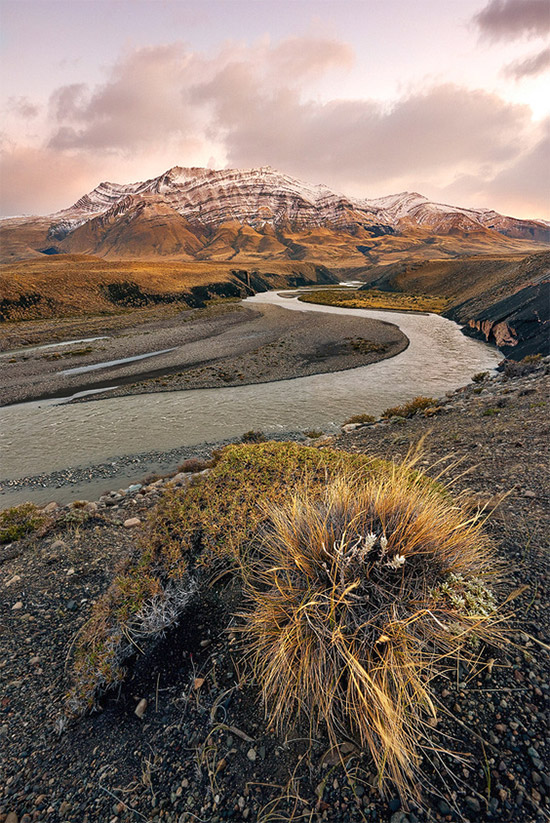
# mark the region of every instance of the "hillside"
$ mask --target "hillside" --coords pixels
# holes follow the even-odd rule
[[[450,302],[444,315],[466,326],[470,333],[497,345],[508,358],[520,359],[529,354],[540,352],[547,355],[550,351],[550,251],[530,255],[500,255],[476,256],[459,260],[442,260],[420,263],[403,262],[394,265],[361,270],[360,277],[367,282],[365,288],[376,288],[443,297]]]
[[[225,263],[156,262],[144,261],[115,262],[84,255],[55,255],[0,266],[0,321],[27,320],[119,312],[124,310],[153,305],[180,304],[191,307],[204,306],[208,300],[218,297],[243,297],[256,291],[312,284],[338,283],[338,278],[322,266],[304,262],[267,261],[246,269]]]

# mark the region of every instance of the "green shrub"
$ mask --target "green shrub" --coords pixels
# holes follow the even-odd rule
[[[382,414],[382,418],[390,418],[396,416],[398,417],[409,418],[413,416],[419,411],[438,406],[438,402],[436,399],[422,396],[419,396],[401,406],[391,407],[385,410]]]
[[[472,381],[476,383],[480,383],[486,381],[489,375],[489,371],[482,371],[484,372],[479,372],[473,375],[472,377]]]
[[[15,541],[36,530],[44,523],[45,517],[33,503],[25,503],[5,510],[0,513],[0,543],[9,543]]]

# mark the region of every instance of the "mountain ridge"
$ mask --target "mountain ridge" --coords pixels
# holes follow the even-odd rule
[[[44,218],[10,219],[1,224],[5,243],[4,260],[17,260],[43,253],[88,253],[112,259],[174,257],[184,260],[238,260],[274,257],[290,260],[342,261],[342,265],[358,265],[413,253],[424,259],[484,252],[497,249],[513,252],[550,242],[550,225],[544,221],[515,218],[487,209],[472,209],[435,202],[416,192],[405,192],[372,199],[349,197],[324,185],[305,182],[267,166],[250,169],[222,169],[174,166],[154,178],[126,184],[104,181],[69,207]],[[42,228],[33,234],[30,230],[35,224]],[[44,237],[44,222],[49,223]]]

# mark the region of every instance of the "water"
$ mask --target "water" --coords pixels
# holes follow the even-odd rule
[[[105,361],[95,364],[72,368],[59,372],[59,374],[66,375],[75,375],[107,368],[114,366],[141,360],[149,358],[174,351],[176,347],[165,349],[119,359],[109,361]]]
[[[84,466],[102,462],[114,456],[164,450],[239,436],[250,429],[274,432],[316,429],[335,430],[350,415],[360,413],[379,415],[385,408],[402,403],[418,395],[439,396],[468,382],[474,373],[495,367],[502,357],[495,348],[464,336],[456,324],[437,315],[337,308],[302,303],[271,292],[254,296],[245,302],[278,305],[290,310],[344,313],[396,323],[410,339],[409,347],[394,358],[356,369],[256,385],[172,392],[109,398],[84,404],[66,405],[38,401],[0,409],[0,477],[13,479],[52,471],[71,466]]]

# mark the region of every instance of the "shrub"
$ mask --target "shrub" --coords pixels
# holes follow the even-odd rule
[[[241,442],[247,444],[255,444],[265,442],[267,441],[267,437],[265,435],[262,431],[249,430],[249,431],[243,434],[241,438]]]
[[[8,543],[15,541],[36,530],[44,523],[45,517],[33,503],[25,503],[24,504],[6,509],[0,513],[0,543]]]
[[[395,416],[406,418],[414,416],[417,412],[427,408],[438,406],[438,401],[433,398],[419,396],[401,406],[391,407],[385,410],[382,414],[382,418],[389,418]]]
[[[199,458],[194,457],[186,459],[182,464],[178,465],[178,472],[183,473],[197,473],[203,470],[211,465],[211,461]]]
[[[368,414],[358,414],[351,417],[345,421],[343,425],[358,423],[368,423],[375,422],[376,418],[372,415]]]
[[[472,377],[472,381],[476,383],[478,383],[485,382],[489,376],[489,372],[487,371],[482,371],[484,372],[479,372],[473,375]]]
[[[288,503],[269,510],[269,522],[262,538],[255,541],[255,562],[243,570],[250,607],[244,614],[244,641],[272,725],[280,732],[299,715],[307,715],[314,735],[319,722],[323,722],[334,745],[350,733],[361,748],[368,747],[377,767],[381,789],[389,777],[404,797],[418,779],[418,748],[428,755],[426,715],[436,715],[428,684],[438,672],[475,657],[469,643],[475,639],[496,637],[496,605],[485,579],[494,567],[492,552],[478,522],[469,514],[463,514],[438,488],[413,475],[410,462],[360,484],[357,480],[339,479],[329,485],[322,496],[307,489],[297,492]]]
[[[305,436],[311,439],[317,439],[323,436],[324,436],[325,432],[322,430],[317,429],[314,429],[304,432]]]

